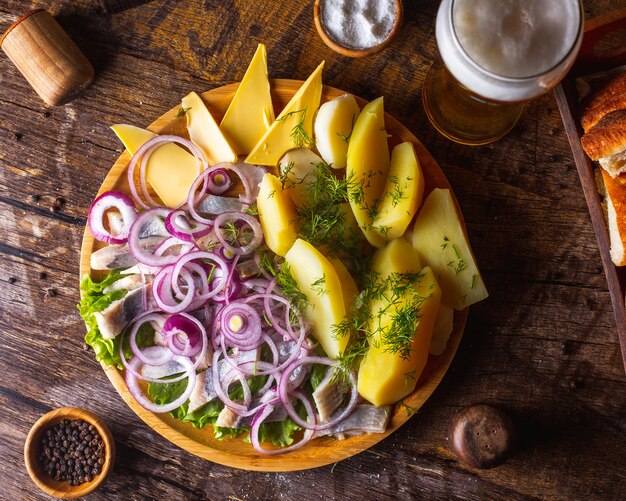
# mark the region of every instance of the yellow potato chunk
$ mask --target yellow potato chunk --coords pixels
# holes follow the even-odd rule
[[[270,173],[266,173],[259,186],[259,193],[257,197],[257,206],[266,244],[276,254],[284,256],[296,240],[296,231],[294,226],[295,214],[295,207],[287,192],[283,191],[280,180]]]
[[[385,288],[386,294],[372,300],[370,304],[370,319],[371,344],[359,367],[358,380],[358,390],[360,395],[375,405],[387,405],[399,401],[414,390],[417,381],[427,362],[430,342],[441,299],[441,291],[432,270],[427,267],[422,269],[419,257],[410,244],[401,238],[390,242],[376,253],[372,262],[372,271],[379,274],[378,279]]]
[[[333,332],[333,326],[339,323],[344,319],[346,312],[341,284],[337,273],[331,262],[309,243],[301,239],[297,239],[284,257],[290,267],[290,271],[299,288],[308,300],[308,304],[303,313],[306,319],[311,323],[313,336],[317,339],[329,358],[337,358],[343,351],[348,341],[347,337],[336,337]]]
[[[311,186],[316,180],[317,165],[323,161],[319,156],[309,149],[305,148],[298,148],[287,152],[281,159],[278,166],[279,171],[281,175],[285,180],[285,189],[290,195],[294,203],[297,207],[301,207],[309,201]]]
[[[413,143],[405,142],[396,146],[392,152],[389,175],[384,190],[384,194],[377,209],[377,214],[373,223],[373,230],[379,233],[383,240],[391,240],[401,237],[405,232],[413,218],[422,200],[425,186],[423,173],[418,160]]]
[[[345,308],[346,312],[350,312],[351,309],[356,297],[359,293],[358,288],[351,274],[342,261],[336,257],[328,257],[329,260],[336,271],[341,284]]]
[[[353,95],[345,94],[320,105],[314,124],[314,129],[317,149],[324,160],[335,169],[341,169],[346,168],[348,143],[355,123],[360,111]]]
[[[486,298],[488,294],[463,228],[453,195],[446,189],[435,189],[428,196],[416,219],[413,231],[413,244],[423,261],[432,268],[442,289],[442,302],[458,310],[462,309]]]
[[[381,199],[389,171],[390,159],[384,120],[384,113],[383,98],[381,97],[367,104],[361,112],[354,126],[348,147],[347,158],[346,177],[353,182],[350,195],[350,205],[358,223],[370,243],[377,246],[384,244],[384,239],[376,232],[372,230],[372,218],[375,213],[377,203]]]

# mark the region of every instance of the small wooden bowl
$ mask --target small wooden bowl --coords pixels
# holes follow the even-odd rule
[[[402,0],[395,0],[396,16],[393,27],[385,39],[377,45],[362,49],[357,49],[344,46],[332,39],[325,29],[322,22],[321,15],[321,6],[325,0],[315,0],[314,7],[314,22],[319,35],[326,45],[338,53],[345,56],[357,58],[372,55],[379,52],[383,49],[390,43],[397,33],[402,23],[403,15],[403,5]]]
[[[62,499],[75,499],[87,495],[96,489],[105,479],[113,467],[115,456],[115,443],[108,427],[102,419],[87,410],[78,408],[59,408],[44,415],[33,425],[26,439],[24,450],[24,457],[27,470],[31,478],[38,487],[47,494]],[[52,478],[44,471],[39,462],[38,455],[40,442],[43,432],[65,419],[72,420],[80,419],[94,426],[102,438],[105,445],[105,458],[101,473],[88,482],[75,486],[71,486],[66,482],[61,482]]]

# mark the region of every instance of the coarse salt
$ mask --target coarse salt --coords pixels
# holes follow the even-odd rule
[[[324,28],[329,37],[342,46],[353,49],[366,49],[377,45],[384,41],[392,30],[397,15],[395,0],[324,0],[321,5],[321,21]]]

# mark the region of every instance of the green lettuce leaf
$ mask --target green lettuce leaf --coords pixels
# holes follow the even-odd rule
[[[102,293],[105,288],[124,276],[118,271],[113,271],[100,282],[95,282],[86,274],[81,281],[80,289],[83,293],[83,297],[77,307],[85,323],[87,329],[87,333],[85,337],[85,342],[94,349],[97,361],[103,361],[108,365],[115,365],[120,369],[124,368],[119,355],[119,342],[118,338],[112,339],[107,339],[103,337],[98,328],[94,313],[102,311],[107,308],[110,304],[122,298],[126,295],[127,291],[124,290],[114,291],[107,294]]]
[[[103,361],[108,365],[115,365],[119,370],[124,368],[119,352],[119,344],[121,336],[111,339],[104,338],[98,328],[94,313],[102,311],[115,301],[123,298],[129,292],[125,290],[114,291],[107,294],[102,293],[104,289],[125,276],[115,269],[104,277],[102,281],[94,282],[87,274],[82,278],[80,288],[83,293],[83,297],[77,307],[85,323],[87,330],[85,342],[94,349],[97,361]],[[154,330],[147,324],[143,324],[139,330],[136,338],[137,344],[140,348],[154,344]],[[124,341],[123,352],[127,359],[132,357],[132,353],[127,336]]]

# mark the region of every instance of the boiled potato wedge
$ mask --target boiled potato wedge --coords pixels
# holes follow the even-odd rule
[[[354,126],[348,147],[347,158],[346,176],[353,184],[350,190],[350,205],[358,223],[369,242],[378,247],[384,244],[385,240],[376,232],[372,228],[373,217],[376,211],[376,207],[383,194],[383,190],[388,176],[390,162],[387,135],[385,128],[383,98],[381,97],[369,103],[363,108]]]
[[[285,255],[285,259],[289,266],[292,275],[302,293],[306,296],[308,303],[303,312],[304,316],[312,324],[312,333],[330,358],[336,358],[343,352],[348,341],[348,336],[336,337],[333,332],[333,326],[340,323],[344,319],[346,312],[341,284],[337,273],[331,262],[309,243],[301,239],[297,240]]]
[[[427,267],[422,269],[419,257],[410,244],[401,238],[390,242],[375,254],[371,266],[386,293],[370,301],[370,346],[360,365],[358,375],[358,390],[360,395],[375,405],[387,405],[397,402],[412,392],[427,361],[431,337],[441,298],[441,291],[432,270]]]
[[[316,181],[316,166],[323,161],[319,156],[309,149],[305,148],[299,148],[287,152],[279,162],[278,168],[281,175],[281,179],[284,179],[284,187],[297,207],[301,207],[307,203],[311,186]]]
[[[416,219],[413,231],[413,244],[424,263],[432,268],[442,289],[442,302],[458,310],[462,309],[486,298],[488,294],[463,228],[454,198],[448,189],[435,189],[427,197]]]
[[[389,176],[385,186],[382,199],[378,206],[376,216],[372,225],[374,231],[378,232],[383,240],[392,240],[403,236],[414,216],[422,200],[424,191],[424,176],[417,157],[414,146],[411,142],[405,142],[396,146],[392,151]]]
[[[336,169],[346,168],[348,144],[355,123],[360,112],[354,96],[346,94],[325,103],[319,108],[314,125],[316,147],[324,161]]]
[[[257,197],[257,206],[266,244],[276,254],[284,256],[296,240],[295,219],[295,207],[288,193],[282,189],[281,181],[271,173],[266,173],[259,186],[259,193]]]

